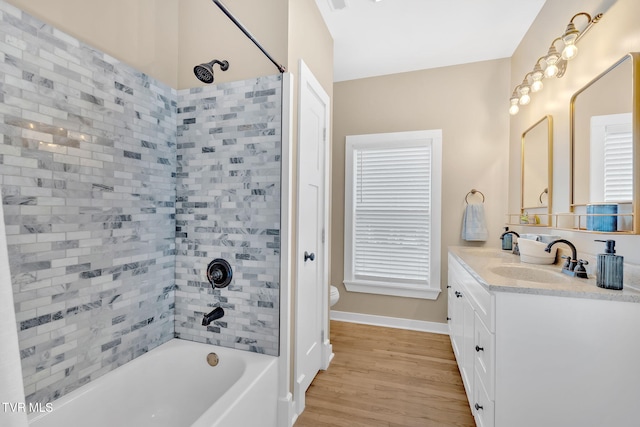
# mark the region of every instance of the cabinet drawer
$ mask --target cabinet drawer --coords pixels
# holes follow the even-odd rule
[[[494,391],[495,377],[494,373],[495,355],[495,335],[491,334],[476,312],[476,318],[474,324],[474,341],[475,369],[477,374],[484,386],[489,398],[493,400],[495,397]]]
[[[469,295],[475,310],[479,317],[485,324],[491,332],[495,332],[493,317],[493,296],[466,271],[467,277],[464,283],[468,296]]]
[[[449,268],[456,281],[456,284],[470,301],[479,316],[491,332],[495,332],[494,321],[494,313],[493,306],[495,300],[491,293],[480,284],[457,260],[450,255],[449,258]]]
[[[488,397],[488,395],[476,372],[476,374],[472,406],[472,410],[477,427],[494,427],[495,423],[494,401]]]

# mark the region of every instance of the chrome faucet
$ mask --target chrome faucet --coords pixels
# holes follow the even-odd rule
[[[582,259],[578,260],[576,247],[569,241],[565,239],[559,239],[553,241],[546,246],[545,251],[550,253],[553,245],[557,243],[564,243],[569,246],[572,252],[572,256],[562,257],[566,258],[566,262],[562,265],[562,272],[568,275],[580,278],[588,278],[588,276],[584,265],[588,264],[588,262]]]
[[[206,326],[210,325],[213,321],[218,319],[224,316],[224,311],[222,307],[216,307],[214,310],[207,314],[203,315],[202,326]]]

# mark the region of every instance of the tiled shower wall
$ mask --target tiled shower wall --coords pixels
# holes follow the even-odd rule
[[[0,127],[3,139],[0,149],[0,175],[25,387],[28,402],[49,402],[174,337],[173,315],[175,274],[175,209],[176,91],[42,23],[0,1]]]
[[[280,181],[280,76],[182,91],[177,114],[178,92],[16,9],[0,0],[0,169],[0,174],[26,395],[29,402],[50,402],[175,336],[269,354],[278,354],[278,333]],[[212,290],[205,277],[206,264],[215,257],[226,258],[234,268],[234,279],[229,288]],[[226,315],[206,329],[201,324],[202,314],[218,304],[225,307]]]
[[[278,355],[279,312],[281,103],[281,75],[221,84],[217,86],[180,91],[178,98],[176,237],[176,337],[273,355]],[[208,262],[216,258],[226,259],[233,268],[233,280],[227,288],[213,290],[205,277]],[[225,316],[207,328],[201,327],[202,315],[219,305],[225,310]]]

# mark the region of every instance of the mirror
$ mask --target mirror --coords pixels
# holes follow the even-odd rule
[[[548,114],[522,133],[521,148],[521,221],[531,224],[548,226],[551,212],[552,188],[552,173],[553,131],[552,118]]]
[[[590,231],[638,233],[638,219],[633,215],[637,212],[638,172],[634,159],[638,154],[637,108],[638,61],[640,57],[638,53],[630,53],[618,61],[572,96],[570,108],[571,120],[571,210],[579,216],[573,227]]]

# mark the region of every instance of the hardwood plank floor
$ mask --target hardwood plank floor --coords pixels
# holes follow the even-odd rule
[[[306,407],[294,427],[438,427],[451,426],[474,427],[474,422],[448,336],[428,333],[332,321],[331,326],[331,340],[335,356],[328,370],[319,372],[306,393]]]

